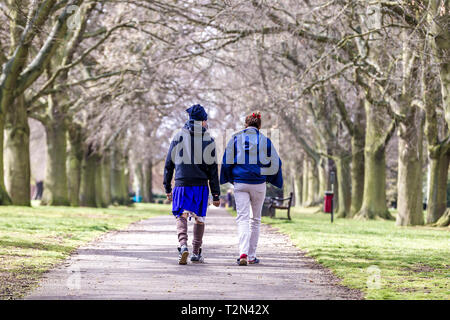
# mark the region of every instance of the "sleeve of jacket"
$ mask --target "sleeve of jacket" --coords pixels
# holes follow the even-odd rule
[[[281,159],[278,154],[270,139],[268,139],[268,151],[270,155],[271,159],[272,159],[279,162],[279,165],[277,173],[273,175],[267,177],[267,182],[270,183],[276,187],[281,188],[283,187],[282,165],[282,163]]]
[[[234,139],[231,139],[228,143],[223,156],[222,161],[220,175],[220,184],[230,183],[234,183],[234,181],[232,173],[233,163],[228,163],[231,161],[227,161],[227,152],[233,152],[234,146]]]
[[[164,170],[164,174],[163,183],[165,190],[166,193],[171,193],[172,191],[172,180],[175,167],[175,165],[173,161],[172,160],[172,152],[175,144],[173,140],[170,145],[168,153],[166,158]]]
[[[218,168],[216,150],[215,144],[214,140],[210,143],[214,144],[212,154],[214,158],[215,159],[213,163],[208,165],[208,174],[209,184],[212,196],[213,196],[213,201],[217,201],[219,200],[220,192],[220,187],[218,173]]]

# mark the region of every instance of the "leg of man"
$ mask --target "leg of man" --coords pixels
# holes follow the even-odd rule
[[[184,245],[188,246],[187,245],[188,236],[187,229],[187,218],[188,214],[184,211],[177,219],[176,223],[178,240],[180,245],[180,247]]]
[[[250,220],[250,229],[249,250],[248,257],[250,261],[256,259],[256,250],[259,238],[261,219],[261,213],[265,197],[266,191],[266,183],[249,186],[250,195],[250,199],[252,212]]]
[[[193,253],[197,255],[199,254],[199,251],[202,245],[202,239],[204,234],[205,224],[202,222],[197,219],[199,218],[195,218],[195,221],[193,231],[193,241],[192,246],[193,244]]]
[[[249,225],[250,209],[250,196],[246,189],[246,184],[235,183],[235,194],[236,208],[237,214],[236,221],[238,225],[239,243],[239,247],[240,255],[244,254],[248,256],[250,233]]]
[[[177,230],[178,238],[180,246],[179,249],[179,258],[178,263],[181,265],[186,265],[189,254],[187,246],[188,235],[187,232],[187,214],[188,213],[184,212],[181,216],[177,218]]]

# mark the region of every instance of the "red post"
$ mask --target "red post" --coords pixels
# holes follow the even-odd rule
[[[331,191],[327,191],[325,192],[324,201],[324,212],[327,213],[331,213],[332,211],[332,204],[334,193]]]

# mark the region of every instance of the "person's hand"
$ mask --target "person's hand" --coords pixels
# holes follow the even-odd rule
[[[220,199],[216,200],[213,200],[213,204],[215,207],[219,207],[220,205]]]
[[[168,201],[172,201],[172,193],[167,193],[166,196]]]

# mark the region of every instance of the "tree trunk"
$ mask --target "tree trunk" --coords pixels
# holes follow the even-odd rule
[[[364,190],[364,172],[365,168],[364,149],[364,139],[362,142],[356,137],[352,137],[352,155],[351,178],[351,203],[350,216],[353,217],[361,208],[363,200]]]
[[[68,188],[69,200],[71,206],[79,206],[79,198],[81,175],[81,167],[83,156],[82,139],[81,128],[74,124],[69,128],[69,146],[67,156],[67,166]]]
[[[342,218],[350,217],[351,197],[351,186],[350,163],[350,158],[344,155],[344,156],[336,159],[335,163],[336,165],[337,177],[338,195],[339,193],[338,202],[338,208],[336,216]]]
[[[130,175],[130,171],[128,165],[128,158],[126,157],[124,157],[124,182],[122,186],[122,196],[125,200],[124,203],[125,205],[129,205],[132,203],[129,196]]]
[[[443,216],[447,205],[447,182],[450,156],[448,152],[450,147],[448,143],[439,139],[439,120],[441,116],[438,112],[438,107],[433,95],[436,95],[433,89],[433,81],[430,81],[429,70],[432,62],[438,66],[441,72],[448,67],[448,54],[443,54],[440,50],[436,37],[441,33],[439,19],[438,11],[439,5],[437,1],[428,1],[429,6],[427,11],[427,21],[430,27],[430,31],[427,35],[427,40],[433,52],[432,61],[427,54],[423,54],[421,63],[422,67],[421,79],[422,95],[426,113],[425,130],[428,146],[428,159],[427,202],[426,223],[436,225],[437,221]],[[445,76],[441,73],[441,81],[442,101],[446,120],[449,125],[450,115],[448,111],[448,86],[445,90]],[[448,30],[445,30],[448,37]],[[447,85],[449,80],[447,76]],[[444,15],[448,18],[448,14]]]
[[[447,62],[441,62],[440,69],[441,91],[442,97],[442,101],[445,112],[445,118],[448,126],[450,127],[450,62],[448,56],[445,61]],[[449,52],[450,48],[450,46],[447,42],[447,50],[445,51]]]
[[[393,219],[387,208],[386,191],[386,165],[385,146],[387,142],[386,130],[383,119],[385,115],[381,108],[372,105],[366,99],[365,105],[367,121],[366,126],[366,131],[364,157],[365,162],[364,179],[364,191],[363,200],[360,211],[356,214],[355,218],[360,219],[374,219],[378,218],[389,219]]]
[[[364,103],[361,103],[361,107],[357,109],[355,116],[354,127],[355,128],[354,133],[351,138],[352,153],[351,174],[351,200],[350,217],[353,217],[361,208],[363,200],[364,184],[364,174],[365,162],[364,158],[365,140],[365,131],[364,120],[365,116],[364,107]]]
[[[98,186],[96,182],[97,174],[97,159],[90,148],[87,148],[83,158],[81,169],[80,197],[79,202],[81,206],[93,207],[97,207],[97,201],[96,190]]]
[[[111,202],[111,159],[109,153],[105,153],[102,158],[101,167],[101,173],[102,191],[103,203],[107,206],[112,203]]]
[[[422,83],[422,92],[426,113],[425,133],[427,137],[429,162],[428,167],[427,196],[427,208],[426,223],[435,225],[443,217],[446,211],[447,199],[447,185],[450,156],[448,152],[449,146],[448,142],[439,140],[439,120],[440,116],[437,111],[436,101],[430,96],[433,92],[432,83],[427,76],[427,74],[431,64],[428,60],[428,55],[423,55],[422,64],[424,65],[421,79]],[[448,29],[448,12],[445,14],[440,14],[440,1],[429,1],[427,11],[427,21],[430,28],[427,37],[428,43],[432,49],[432,62],[439,68],[441,89],[442,105],[444,112],[447,125],[450,125],[450,62],[448,59],[448,54],[450,33]]]
[[[111,197],[112,203],[120,205],[124,205],[129,203],[128,194],[127,188],[128,184],[127,176],[125,170],[125,159],[119,150],[113,149],[111,156]]]
[[[318,170],[318,166],[314,163],[311,160],[308,164],[308,191],[307,200],[305,206],[313,206],[317,204],[317,195],[319,192],[319,183]]]
[[[319,177],[319,187],[317,192],[315,196],[315,203],[323,205],[323,198],[328,186],[328,180],[327,159],[321,157],[317,168]]]
[[[398,196],[397,203],[398,213],[396,219],[396,225],[400,226],[419,225],[423,225],[424,221],[422,199],[423,199],[422,192],[422,128],[420,124],[415,124],[414,122],[400,124],[399,145],[398,172],[398,186],[397,184]]]
[[[8,192],[14,205],[31,206],[30,198],[31,196],[30,183],[30,170],[29,137],[30,132],[28,122],[27,112],[24,97],[21,96],[16,99],[14,106],[10,106],[5,118],[4,160],[5,172],[5,184]]]
[[[303,161],[302,184],[302,206],[305,207],[307,203],[308,199],[308,188],[309,184],[308,181],[309,173],[309,169],[308,164],[309,164],[307,159],[304,159]]]
[[[289,189],[285,189],[285,196],[283,197],[289,197],[291,192],[292,192],[293,196],[291,204],[293,206],[295,206],[296,196],[296,176],[294,172],[293,171],[290,177],[290,191]]]
[[[103,186],[103,182],[102,177],[103,176],[102,159],[99,155],[95,154],[96,155],[93,155],[95,162],[95,201],[96,207],[101,208],[105,208],[109,205],[104,200]]]
[[[4,173],[3,154],[4,154],[3,150],[4,132],[3,127],[4,129],[4,117],[0,110],[0,205],[11,205],[12,201],[6,189],[4,182]]]
[[[419,225],[424,225],[423,211],[422,178],[423,146],[422,148],[423,130],[422,111],[417,110],[415,105],[412,105],[412,98],[417,87],[416,83],[418,75],[418,69],[416,66],[416,56],[413,51],[407,40],[411,35],[409,31],[404,30],[402,33],[403,46],[402,91],[398,104],[400,113],[404,115],[404,119],[400,123],[398,129],[399,142],[398,147],[397,204],[398,213],[396,219],[396,225],[400,226]]]
[[[378,105],[372,105],[371,101],[379,100],[379,93],[376,89],[372,79],[366,76],[360,79],[360,74],[356,73],[357,79],[363,80],[360,84],[364,87],[365,95],[363,102],[365,112],[366,120],[364,159],[365,163],[364,174],[364,192],[361,208],[354,218],[367,219],[383,218],[392,219],[386,204],[386,164],[385,151],[386,145],[394,131],[395,127],[393,122],[386,131],[386,113],[384,108]],[[356,39],[356,43],[358,47],[359,53],[363,56],[367,55],[370,61],[377,63],[380,61],[383,45],[381,38],[376,33],[371,33],[367,36],[366,43],[360,39]],[[381,28],[383,19],[383,12],[381,3],[374,3],[366,5],[366,11],[359,16],[361,20],[362,32]]]
[[[426,220],[427,224],[432,224],[437,222],[441,217],[445,211],[447,206],[447,186],[449,163],[449,157],[446,152],[442,152],[438,146],[436,149],[429,153],[429,179],[428,184],[427,207],[427,216]]]
[[[365,174],[364,195],[361,209],[355,217],[359,219],[374,219],[378,218],[389,219],[393,219],[387,208],[386,201],[386,162],[384,150],[377,152],[365,151]]]
[[[433,226],[440,227],[445,227],[450,226],[450,209],[447,209],[445,212]]]
[[[298,195],[298,202],[297,206],[302,206],[303,192],[303,173],[302,175],[298,177],[297,183]]]
[[[135,185],[137,186],[136,191],[135,189],[136,197],[140,195],[143,199],[144,181],[143,164],[141,163],[137,163],[134,168],[134,178],[138,181],[135,181]]]
[[[154,201],[153,196],[153,191],[152,187],[153,183],[153,164],[151,160],[150,159],[144,167],[144,174],[143,191],[142,189],[143,197],[143,201],[148,203],[152,203]]]
[[[298,207],[301,206],[302,198],[302,175],[301,173],[299,164],[298,163],[295,165],[294,182],[294,188],[295,192],[294,193],[295,201],[294,205]]]
[[[445,2],[434,0],[436,1],[429,1],[429,6],[427,10],[427,19],[430,27],[429,31],[431,48],[432,48],[434,60],[439,70],[441,88],[442,104],[447,124],[450,128],[450,60],[448,57],[448,53],[450,49],[450,37],[448,5],[447,3],[447,8],[443,8]],[[441,12],[442,9],[447,10],[447,12]]]
[[[67,156],[67,130],[62,119],[58,121],[57,119],[49,121],[45,126],[46,130],[47,154],[46,173],[44,184],[44,190],[41,204],[48,205],[63,205],[65,206],[70,204],[67,177],[67,170],[66,166]]]

